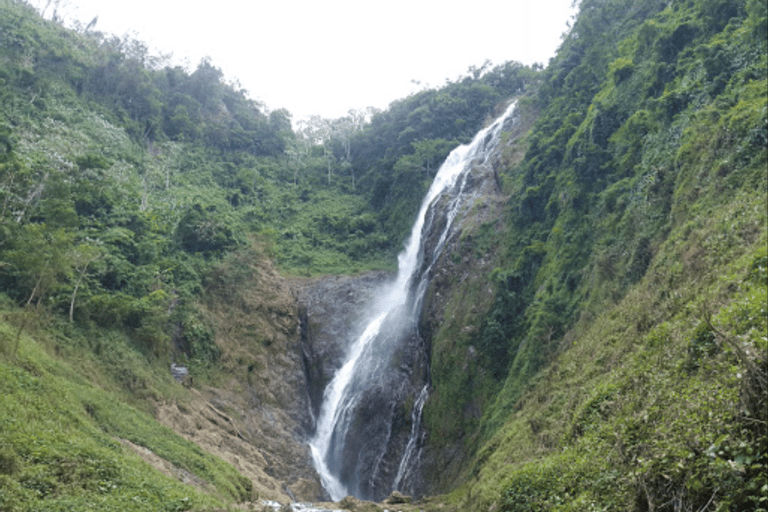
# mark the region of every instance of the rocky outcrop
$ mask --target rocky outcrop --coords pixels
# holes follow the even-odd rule
[[[382,499],[390,493],[411,432],[412,406],[428,377],[426,353],[412,321],[403,322],[404,315],[391,314],[372,348],[374,354],[371,359],[377,362],[352,385],[361,387],[353,414],[354,429],[345,434],[335,462],[350,493],[366,499]],[[325,387],[345,361],[348,349],[365,327],[361,321],[370,319],[368,312],[375,302],[382,286],[394,276],[388,273],[376,272],[354,277],[326,277],[297,284],[297,297],[301,312],[302,354],[310,401],[315,417],[320,413]]]
[[[421,485],[418,478],[407,481],[396,481],[411,433],[415,403],[428,378],[428,368],[426,348],[416,329],[415,322],[407,320],[405,324],[401,323],[408,316],[393,314],[386,319],[376,340],[373,359],[379,363],[368,371],[360,385],[352,422],[353,428],[347,434],[340,454],[341,476],[351,493],[362,498],[377,501],[384,499],[396,484],[406,492],[419,493]]]
[[[302,356],[300,311],[292,282],[282,278],[259,250],[255,248],[243,251],[213,270],[208,277],[204,302],[199,305],[200,318],[215,331],[215,341],[221,352],[218,376],[206,386],[195,378],[196,400],[186,403],[164,403],[157,406],[158,418],[184,436],[231,463],[253,481],[261,496],[282,501],[323,499],[325,495],[313,465],[307,443],[313,424]]]
[[[360,322],[366,306],[370,303],[375,292],[382,283],[391,278],[391,274],[386,272],[371,272],[356,276],[326,276],[310,280],[294,281],[293,287],[297,302],[300,325],[300,351],[310,408],[312,416],[316,417],[322,404],[323,392],[328,383],[342,364],[347,351],[355,336],[362,328]]]

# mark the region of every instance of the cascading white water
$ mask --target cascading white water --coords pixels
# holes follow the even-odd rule
[[[406,478],[412,466],[412,461],[416,456],[418,452],[417,445],[419,434],[421,427],[421,420],[423,407],[429,395],[428,391],[429,386],[425,385],[422,389],[412,411],[412,427],[408,442],[403,456],[398,467],[398,471],[392,485],[392,489],[398,489],[400,484]]]
[[[348,494],[347,487],[340,477],[338,468],[333,466],[340,460],[345,438],[352,427],[354,410],[360,399],[362,390],[374,380],[377,372],[385,371],[388,361],[377,361],[376,343],[383,325],[403,325],[416,318],[431,266],[446,240],[453,220],[460,206],[467,173],[473,164],[484,163],[498,143],[503,123],[514,111],[514,102],[493,124],[479,132],[470,144],[457,147],[449,155],[439,170],[422,204],[407,244],[398,258],[399,265],[397,279],[382,289],[370,316],[371,320],[363,332],[351,346],[345,362],[325,389],[314,438],[309,442],[313,460],[324,487],[336,502]],[[428,397],[428,386],[424,385],[414,404],[411,416],[411,432],[391,484],[393,491],[409,475],[408,466],[420,456],[417,446],[421,427],[421,411]],[[429,208],[436,199],[449,192],[452,198],[446,210],[446,219],[427,268],[416,275],[424,257],[423,232]],[[383,450],[376,458],[371,472],[375,477],[384,456]],[[392,432],[387,430],[387,441]],[[403,316],[398,322],[397,315]]]
[[[366,348],[376,337],[387,312],[385,312],[369,323],[363,334],[352,347],[347,359],[343,366],[339,369],[324,392],[324,400],[316,428],[316,434],[310,445],[314,464],[321,477],[323,486],[329,493],[334,501],[338,501],[347,495],[346,488],[327,466],[326,458],[332,446],[333,435],[337,425],[348,423],[350,413],[356,402],[355,397],[349,393],[350,385],[356,369],[363,353]]]

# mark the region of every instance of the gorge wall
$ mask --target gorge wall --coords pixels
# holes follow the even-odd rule
[[[431,494],[448,491],[458,483],[477,447],[478,429],[483,412],[491,401],[496,378],[487,357],[481,353],[477,344],[481,321],[491,305],[497,292],[490,277],[502,257],[498,240],[507,228],[505,223],[508,194],[504,189],[500,171],[519,162],[525,154],[525,137],[536,120],[536,110],[524,102],[505,125],[501,143],[491,155],[486,165],[476,165],[470,170],[466,186],[469,197],[457,215],[442,252],[434,265],[419,321],[419,331],[429,346],[431,367],[431,396],[424,409],[426,438],[423,457],[424,493]],[[427,240],[427,246],[433,245],[436,240]]]

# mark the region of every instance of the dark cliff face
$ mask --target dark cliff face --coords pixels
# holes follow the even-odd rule
[[[382,331],[377,340],[377,359],[387,363],[372,371],[360,395],[353,422],[355,429],[346,436],[341,457],[341,478],[348,484],[350,492],[363,498],[381,501],[391,493],[411,433],[414,403],[421,389],[425,385],[428,373],[425,347],[415,328],[415,323],[410,321],[402,325],[393,315],[384,322]],[[398,483],[399,490],[408,494],[420,495],[420,481],[412,479]]]
[[[373,368],[352,385],[359,386],[361,390],[354,412],[354,429],[339,441],[335,464],[342,480],[354,496],[380,500],[390,495],[411,431],[413,403],[427,380],[428,373],[425,347],[417,332],[413,319],[403,322],[401,315],[393,314],[387,319],[374,347],[374,359],[384,363]],[[392,278],[390,274],[378,272],[355,277],[343,276],[325,277],[300,285],[296,292],[301,317],[301,350],[312,419],[318,417],[323,400],[323,392],[345,360],[349,348],[364,327],[361,322],[381,285]],[[418,484],[412,480],[404,490],[412,493],[417,490]]]
[[[325,387],[344,362],[344,358],[356,332],[360,331],[360,318],[362,311],[371,300],[376,289],[391,276],[385,272],[372,272],[357,276],[327,276],[297,284],[295,291],[299,311],[302,365],[305,377],[306,392],[308,393],[311,419],[317,417],[322,401]],[[311,433],[314,422],[310,419],[311,424],[307,431]]]
[[[372,368],[352,384],[361,390],[353,413],[353,429],[338,441],[334,463],[341,479],[353,495],[368,499],[380,500],[391,494],[412,430],[414,404],[428,378],[427,350],[412,317],[394,312],[385,321],[374,347],[373,359],[382,363]],[[367,308],[383,284],[392,278],[390,274],[378,272],[356,277],[326,277],[301,285],[296,293],[300,309],[302,358],[312,418],[318,418],[324,390],[344,361],[351,344],[364,327],[361,323]],[[398,486],[403,492],[418,494],[421,487],[419,478],[410,478]]]

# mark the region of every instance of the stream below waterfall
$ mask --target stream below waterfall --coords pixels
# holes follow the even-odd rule
[[[324,487],[335,502],[352,494],[360,499],[380,500],[394,490],[417,495],[419,488],[421,451],[423,442],[422,411],[429,398],[429,372],[427,348],[418,331],[418,317],[433,265],[441,254],[455,217],[466,199],[465,188],[469,171],[479,165],[488,165],[489,157],[498,144],[505,121],[512,116],[515,106],[513,102],[500,117],[477,134],[471,143],[455,148],[440,167],[422,204],[408,241],[398,259],[397,279],[381,286],[368,308],[359,313],[368,320],[361,323],[366,327],[353,339],[341,366],[325,388],[321,407],[315,423],[315,434],[309,442],[313,460]],[[426,247],[427,238],[433,241]]]
[[[275,501],[263,500],[260,504],[265,508],[277,512],[284,512],[288,509],[292,512],[346,512],[338,509],[329,509],[317,506],[310,503],[292,503],[287,506]]]

